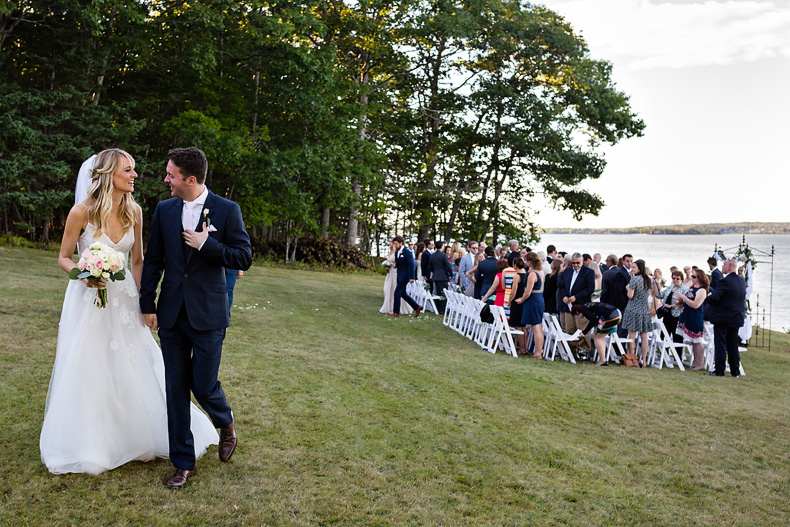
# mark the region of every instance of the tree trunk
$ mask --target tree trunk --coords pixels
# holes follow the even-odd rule
[[[322,216],[322,220],[321,235],[323,240],[327,240],[329,236],[328,231],[329,226],[330,222],[331,210],[327,207],[323,207]]]
[[[360,140],[367,141],[367,108],[369,100],[367,92],[365,90],[369,83],[369,77],[368,64],[370,57],[370,52],[363,52],[360,58],[362,69],[362,74],[356,79],[356,84],[362,87],[359,100],[360,108],[357,124],[358,135]],[[359,224],[358,220],[359,212],[358,206],[361,201],[362,187],[360,181],[356,179],[352,181],[352,190],[354,194],[352,203],[349,209],[349,213],[346,240],[346,245],[356,245]]]
[[[114,19],[117,13],[117,7],[113,6],[110,14],[106,32],[105,43],[106,48],[103,54],[101,65],[96,77],[96,88],[93,94],[91,105],[96,107],[99,103],[102,89],[108,64],[111,47],[106,41],[110,39],[110,34],[112,31],[114,23]]]

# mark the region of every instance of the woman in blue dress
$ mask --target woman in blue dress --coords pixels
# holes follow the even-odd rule
[[[533,334],[534,350],[533,359],[542,360],[544,340],[542,322],[545,309],[543,292],[544,278],[544,273],[542,269],[542,262],[535,252],[528,252],[526,258],[529,269],[523,295],[515,301],[519,304],[523,304],[521,326],[530,326]]]
[[[704,333],[703,304],[708,293],[709,283],[708,275],[696,268],[691,272],[692,286],[685,295],[678,296],[685,305],[684,310],[678,323],[676,332],[685,336],[685,340],[692,342],[693,360],[691,370],[701,370],[705,369],[703,334]]]

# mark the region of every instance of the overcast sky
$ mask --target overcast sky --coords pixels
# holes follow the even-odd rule
[[[761,1],[627,0],[551,0],[539,2],[562,15],[587,42],[593,58],[612,61],[616,87],[630,96],[632,107],[646,123],[645,137],[629,139],[606,150],[607,167],[601,179],[587,183],[584,187],[600,195],[607,204],[598,217],[588,216],[579,224],[568,214],[543,207],[535,219],[543,227],[587,226],[592,227],[621,227],[662,224],[790,220],[790,0]]]

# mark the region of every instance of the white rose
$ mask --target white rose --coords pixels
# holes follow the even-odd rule
[[[98,278],[102,275],[102,271],[100,269],[93,267],[90,272],[93,277]]]

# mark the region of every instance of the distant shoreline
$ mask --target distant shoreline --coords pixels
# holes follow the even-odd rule
[[[546,234],[656,234],[669,235],[673,234],[684,235],[739,234],[790,234],[790,223],[765,223],[754,222],[750,223],[727,223],[693,224],[615,228],[584,228],[578,227],[556,228],[544,228],[540,230]]]

